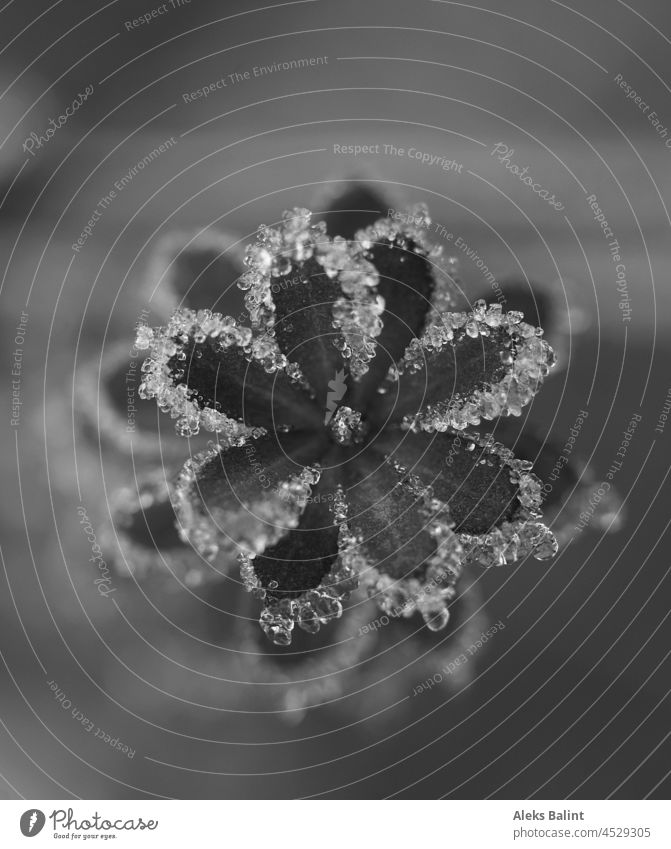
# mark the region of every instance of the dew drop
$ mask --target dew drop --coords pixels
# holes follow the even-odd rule
[[[437,632],[444,629],[447,625],[450,617],[448,609],[446,607],[436,612],[424,611],[422,615],[426,624],[428,629],[434,632]]]

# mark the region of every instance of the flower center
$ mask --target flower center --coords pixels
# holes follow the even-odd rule
[[[330,419],[327,426],[327,430],[332,439],[340,445],[352,445],[362,443],[367,435],[368,427],[366,423],[362,421],[362,414],[354,410],[350,407],[343,405],[338,408]]]

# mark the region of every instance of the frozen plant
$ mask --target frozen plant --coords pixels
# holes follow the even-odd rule
[[[145,354],[140,394],[175,419],[177,434],[193,438],[203,429],[214,436],[208,448],[188,460],[169,488],[178,533],[203,559],[225,564],[238,560],[244,585],[260,603],[260,627],[275,644],[288,646],[296,627],[311,634],[341,615],[351,593],[360,586],[386,614],[404,619],[418,612],[432,631],[444,628],[464,570],[502,565],[530,555],[543,561],[557,553],[557,540],[541,519],[541,483],[531,472],[532,464],[472,428],[503,416],[519,416],[553,368],[554,355],[541,330],[523,321],[523,314],[479,301],[466,311],[454,311],[454,264],[427,240],[428,209],[420,206],[401,220],[382,218],[349,238],[327,236],[324,223],[313,224],[307,209],[291,209],[278,227],[263,227],[246,255],[246,270],[239,280],[249,317],[248,324],[207,309],[178,308],[163,327],[140,326],[135,346]]]

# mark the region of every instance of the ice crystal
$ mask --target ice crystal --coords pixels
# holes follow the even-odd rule
[[[408,375],[412,377],[421,393],[421,409],[403,417],[403,425],[409,428],[430,431],[460,430],[480,423],[481,419],[491,419],[506,415],[518,416],[533,397],[554,364],[554,353],[535,328],[523,322],[519,313],[504,313],[498,304],[488,306],[480,300],[471,313],[447,313],[420,338],[410,344],[403,358],[389,371],[388,385]],[[475,359],[480,363],[484,355],[486,368],[478,379],[465,384],[459,375],[459,367],[464,373],[469,367],[469,360]],[[437,366],[442,367],[443,384],[431,384],[428,374],[423,386],[419,374]]]
[[[362,442],[365,434],[365,427],[362,421],[362,415],[360,412],[343,405],[338,408],[335,414],[330,418],[329,431],[335,441],[341,445],[348,445]]]

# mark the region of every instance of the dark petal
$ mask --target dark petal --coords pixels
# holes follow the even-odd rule
[[[384,378],[392,366],[401,358],[411,341],[422,334],[436,289],[436,280],[428,249],[419,230],[409,228],[389,219],[383,219],[356,236],[363,249],[363,257],[373,264],[379,275],[378,294],[384,298],[385,308],[382,314],[383,329],[377,339],[376,355],[359,385],[353,387],[349,402],[354,408],[364,409],[367,399]]]
[[[371,404],[369,415],[373,422],[382,424],[388,417],[393,421],[412,416],[424,408],[433,408],[448,400],[457,402],[460,409],[476,394],[500,382],[508,370],[500,357],[508,338],[500,331],[490,336],[474,339],[466,335],[453,345],[449,344],[435,350],[426,350],[421,353],[417,371],[405,371],[401,373],[398,382],[388,380],[384,385],[385,393]],[[460,422],[448,419],[445,423],[455,426]]]
[[[375,243],[367,253],[366,258],[374,265],[380,276],[378,290],[385,300],[385,310],[383,314],[384,328],[378,340],[390,358],[395,361],[401,357],[410,341],[421,333],[426,316],[430,308],[434,284],[431,265],[424,250],[414,242],[399,236],[392,242],[386,241]]]
[[[362,452],[346,470],[348,482],[347,496],[350,528],[356,533],[362,535],[361,543],[375,568],[393,578],[402,578],[421,570],[426,560],[435,551],[435,544],[425,531],[426,517],[420,514],[421,498],[409,488],[402,486],[400,474],[381,457],[370,456],[370,452]]]
[[[227,293],[236,292],[235,285],[244,271],[241,249],[235,246],[233,237],[225,234],[206,232],[188,234],[179,232],[166,235],[161,240],[151,261],[147,276],[147,300],[160,316],[168,318],[176,308],[207,309],[216,310]]]
[[[246,291],[245,302],[253,326],[262,329],[276,340],[279,350],[298,367],[311,387],[322,410],[328,410],[329,382],[349,371],[353,380],[358,380],[367,371],[369,362],[375,353],[375,340],[382,328],[380,316],[385,304],[377,292],[378,275],[373,266],[363,257],[361,250],[339,237],[333,240],[325,235],[325,224],[310,225],[311,213],[303,208],[284,212],[280,227],[261,227],[256,242],[247,249],[246,260],[249,269],[238,284]]]
[[[319,421],[304,391],[281,372],[269,374],[258,361],[251,360],[241,347],[232,346],[222,350],[215,340],[209,339],[202,343],[195,343],[191,338],[179,352],[187,355],[185,361],[173,356],[168,363],[175,386],[186,385],[200,409],[218,409],[250,426],[259,426],[270,428],[292,424],[306,419],[317,425]]]
[[[344,358],[336,346],[342,334],[333,325],[333,307],[343,294],[338,278],[330,278],[326,273],[322,264],[313,257],[299,264],[293,264],[288,274],[271,278],[271,289],[275,312],[273,331],[280,349],[290,362],[297,363],[315,393],[317,402],[323,410],[326,400],[329,381],[346,368]]]
[[[354,457],[345,468],[347,484],[348,523],[351,532],[358,542],[360,581],[386,613],[407,616],[418,609],[433,629],[437,630],[445,626],[448,620],[447,606],[454,594],[454,585],[460,574],[461,547],[451,527],[452,523],[443,504],[437,503],[430,492],[416,480],[409,478],[405,470],[368,450]]]
[[[454,522],[454,527],[469,555],[465,559],[474,559],[485,565],[509,563],[531,552],[539,560],[556,554],[556,542],[545,526],[540,523],[541,483],[535,475],[530,474],[531,462],[516,459],[510,450],[489,438],[470,433],[412,433],[388,429],[375,441],[374,452],[400,464],[419,479],[447,509]]]
[[[265,598],[270,601],[286,598],[296,598],[309,590],[316,589],[330,571],[338,555],[338,528],[334,523],[334,517],[326,502],[310,501],[307,505],[296,528],[253,559],[253,570],[259,586],[266,591]],[[324,489],[319,484],[314,488],[312,498],[324,497]]]
[[[327,211],[319,216],[326,222],[328,234],[334,237],[340,236],[346,239],[352,239],[359,230],[371,225],[383,215],[388,206],[374,189],[364,183],[350,183],[342,193],[336,195],[331,202]]]
[[[201,427],[218,433],[223,444],[240,444],[258,428],[274,429],[300,424],[302,428],[318,427],[322,420],[321,413],[313,404],[298,378],[288,374],[286,361],[271,337],[253,337],[251,330],[238,326],[235,320],[206,312],[177,311],[167,327],[152,331],[142,327],[138,333],[138,347],[149,349],[150,356],[143,366],[144,380],[140,389],[142,398],[155,398],[160,407],[177,419],[177,430],[182,435],[194,435]]]
[[[512,521],[519,508],[519,486],[511,480],[511,470],[502,457],[479,446],[465,434],[437,433],[433,434],[405,432],[387,429],[375,443],[374,450],[393,459],[412,473],[418,475],[424,484],[432,487],[436,497],[447,504],[457,532],[482,535],[505,521]]]
[[[174,501],[176,512],[184,535],[205,558],[212,560],[220,549],[230,556],[241,551],[260,552],[280,539],[297,524],[304,508],[304,501],[310,495],[312,483],[319,479],[318,471],[305,466],[319,459],[325,447],[321,437],[304,433],[271,434],[252,440],[243,446],[224,449],[216,445],[186,463],[176,483]]]
[[[309,633],[316,633],[322,625],[342,615],[342,602],[356,586],[356,576],[347,562],[346,553],[347,533],[341,522],[342,491],[336,485],[337,476],[327,471],[321,481],[314,487],[296,527],[262,552],[255,555],[243,555],[241,573],[248,590],[264,600],[260,623],[267,636],[277,645],[290,645],[295,624]]]
[[[447,313],[419,339],[410,345],[403,359],[381,388],[382,392],[369,412],[369,419],[378,427],[388,420],[397,421],[404,419],[406,426],[430,431],[451,428],[460,429],[502,415],[518,415],[538,390],[554,362],[553,352],[532,326],[522,322],[518,313],[502,314],[499,305],[486,306],[482,301],[472,313]]]

